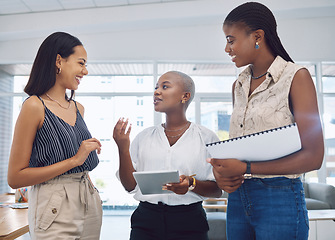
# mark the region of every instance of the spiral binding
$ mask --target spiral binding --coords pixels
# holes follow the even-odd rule
[[[267,133],[276,131],[288,128],[295,126],[296,126],[296,123],[294,123],[280,127],[267,130],[259,132],[258,132],[251,134],[238,137],[229,139],[227,140],[215,142],[207,144],[206,143],[206,147],[209,146],[220,144],[228,142],[233,142],[233,141],[258,135],[265,134]]]

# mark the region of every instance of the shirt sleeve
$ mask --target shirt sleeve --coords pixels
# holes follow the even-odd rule
[[[205,144],[207,144],[220,141],[219,137],[212,131],[204,127],[202,127],[202,133],[203,139]],[[208,150],[207,152],[207,157],[210,157]]]
[[[139,141],[140,143],[139,138],[140,138],[139,135],[137,135],[132,142],[130,146],[130,154],[133,166],[136,171],[137,167],[137,164],[139,157],[138,158],[139,150]]]
[[[217,135],[214,132],[203,126],[199,126],[201,137],[203,142],[204,142],[204,146],[206,154],[206,158],[209,158],[210,156],[209,151],[208,153],[207,148],[205,145],[206,144],[219,141],[219,139]],[[206,171],[206,180],[215,181],[215,178],[212,169],[212,165],[204,160],[204,170],[202,171]]]

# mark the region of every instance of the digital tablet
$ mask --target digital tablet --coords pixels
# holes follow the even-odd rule
[[[154,194],[163,194],[172,193],[172,191],[166,190],[162,190],[163,185],[167,184],[168,183],[178,183],[179,181],[179,171],[177,170],[163,170],[159,171],[151,171],[133,172],[133,175],[143,195]]]

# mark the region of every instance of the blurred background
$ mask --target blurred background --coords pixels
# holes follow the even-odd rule
[[[84,78],[76,94],[76,100],[85,105],[85,120],[93,136],[99,139],[103,145],[99,166],[90,175],[101,194],[105,211],[133,209],[138,203],[125,191],[115,175],[118,165],[118,152],[112,137],[112,130],[117,120],[121,117],[129,118],[133,125],[131,140],[146,127],[159,124],[165,121],[161,114],[154,112],[152,101],[153,89],[159,76],[169,70],[177,70],[189,74],[196,82],[196,96],[187,113],[190,120],[203,125],[215,131],[223,141],[228,138],[229,121],[232,110],[231,95],[231,86],[241,69],[237,69],[224,51],[226,40],[222,30],[222,23],[228,12],[245,1],[208,0],[0,0],[0,179],[0,193],[12,191],[7,184],[7,171],[9,151],[16,119],[23,101],[27,96],[23,91],[39,46],[48,35],[56,31],[65,31],[78,37],[83,43],[88,53],[88,67],[89,75]],[[335,43],[335,1],[317,0],[280,0],[260,0],[273,11],[278,23],[278,32],[284,46],[295,62],[305,66],[312,75],[317,92],[326,145],[326,152],[323,167],[318,171],[311,172],[305,175],[305,180],[311,182],[321,182],[335,185]]]

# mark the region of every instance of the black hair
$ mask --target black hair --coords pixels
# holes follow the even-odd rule
[[[67,33],[63,32],[55,32],[50,35],[44,40],[39,49],[35,58],[30,75],[28,82],[24,89],[25,92],[29,95],[35,95],[39,96],[43,94],[53,87],[56,81],[56,77],[57,71],[56,63],[57,53],[63,58],[67,58],[74,53],[74,47],[83,45],[79,39]],[[69,99],[65,93],[65,97],[67,100],[72,99],[74,94],[74,90],[71,90],[71,95]]]
[[[247,2],[237,7],[230,12],[225,19],[223,24],[225,25],[242,24],[246,26],[250,32],[260,29],[264,30],[265,40],[271,51],[274,56],[280,56],[287,61],[294,62],[284,48],[281,42],[277,33],[277,24],[274,16],[270,9],[264,5],[260,3],[256,2]]]

